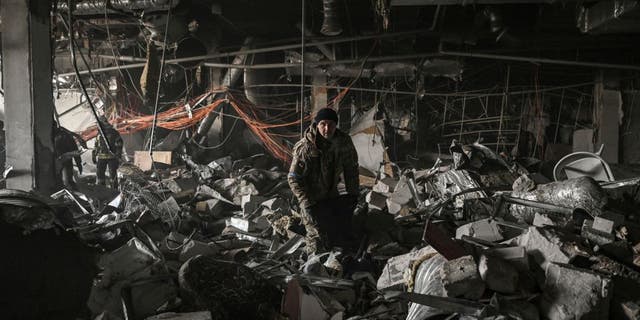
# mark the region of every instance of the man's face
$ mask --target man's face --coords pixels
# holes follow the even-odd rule
[[[332,120],[321,120],[321,121],[317,123],[317,128],[319,133],[326,139],[331,139],[333,136],[335,132],[336,128],[336,122]]]

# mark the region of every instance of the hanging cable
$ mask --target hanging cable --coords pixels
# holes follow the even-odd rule
[[[84,94],[91,108],[92,113],[96,121],[98,131],[103,140],[108,151],[113,155],[116,155],[112,147],[105,134],[105,131],[100,121],[99,121],[97,112],[95,107],[91,99],[81,78],[77,65],[75,53],[75,44],[73,30],[73,23],[71,9],[71,0],[67,0],[67,7],[68,19],[69,19],[67,28],[69,33],[69,41],[70,53],[73,67],[76,74],[77,79]],[[64,19],[62,19],[62,20],[64,24]]]
[[[227,135],[223,140],[223,141],[218,144],[214,146],[206,146],[200,145],[197,141],[193,141],[195,145],[201,149],[208,150],[217,149],[225,145],[226,143],[230,138],[231,137],[237,123],[240,118],[236,117],[238,118],[235,118],[233,123]]]
[[[159,75],[156,91],[153,119],[149,143],[149,154],[152,159],[153,152],[153,143],[155,131],[157,120],[158,109],[160,90],[161,83],[165,61],[165,56],[167,44],[168,29],[170,21],[171,15],[171,9],[173,0],[169,0],[169,7],[166,22],[164,36],[163,45]]]

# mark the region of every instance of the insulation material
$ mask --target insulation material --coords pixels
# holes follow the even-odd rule
[[[468,189],[481,188],[478,182],[470,176],[469,172],[465,170],[450,170],[441,174],[437,178],[437,188],[443,192],[443,196],[450,197]],[[456,197],[456,207],[462,208],[464,204],[464,200],[482,198],[488,197],[484,191],[474,191]]]
[[[413,292],[422,294],[426,294],[438,296],[445,296],[444,288],[442,283],[441,270],[446,261],[442,255],[436,255],[431,258],[421,263],[416,273],[414,281],[414,288]],[[412,320],[427,319],[434,316],[445,314],[445,312],[441,310],[416,303],[409,303],[409,311],[406,320]]]
[[[533,191],[529,192],[513,192],[512,196],[518,198],[536,201],[572,209],[581,209],[586,211],[593,216],[599,216],[607,202],[607,196],[605,191],[591,178],[585,176],[580,178],[567,180],[540,185]],[[535,213],[544,213],[545,211],[541,209],[519,205],[510,205],[510,213],[519,220],[532,224],[535,217]]]
[[[368,111],[353,122],[351,127],[350,134],[353,142],[358,154],[359,167],[366,169],[372,173],[376,173],[381,169],[381,165],[384,164],[384,170],[388,175],[392,175],[390,165],[388,165],[389,159],[386,149],[383,143],[383,134],[384,130],[382,129],[383,123],[379,120],[374,119],[378,108],[374,107]]]

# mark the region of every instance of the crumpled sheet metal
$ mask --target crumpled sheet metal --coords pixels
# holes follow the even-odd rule
[[[439,296],[445,297],[444,288],[442,284],[442,280],[440,275],[440,271],[446,260],[443,256],[438,254],[429,259],[422,262],[418,268],[415,276],[413,292],[423,294]],[[406,320],[416,320],[427,319],[437,315],[446,314],[442,311],[428,306],[415,303],[409,303],[409,308]]]
[[[5,189],[0,191],[0,218],[7,223],[19,226],[27,232],[50,229],[61,224],[56,217],[47,199],[32,193],[19,190]]]
[[[572,209],[580,209],[584,210],[594,217],[601,215],[603,207],[607,204],[608,197],[606,193],[595,180],[589,177],[581,177],[574,179],[566,180],[540,185],[534,190],[529,192],[521,192],[515,191],[511,193],[512,197],[542,202]],[[545,210],[515,204],[510,206],[509,211],[517,220],[532,224],[536,213],[544,213]]]
[[[436,185],[442,195],[450,197],[468,189],[480,188],[481,187],[477,181],[471,177],[468,171],[464,170],[450,170],[438,175]],[[461,196],[456,197],[456,207],[462,207],[464,200],[469,199],[486,198],[487,196],[484,191],[476,191],[459,195]]]

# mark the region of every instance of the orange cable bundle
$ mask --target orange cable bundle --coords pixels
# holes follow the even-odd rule
[[[255,111],[255,106],[247,102],[241,102],[229,94],[227,98],[219,99],[208,105],[194,110],[188,111],[185,105],[177,106],[157,114],[157,126],[163,128],[170,130],[181,130],[189,128],[197,124],[220,105],[224,102],[228,102],[234,109],[250,130],[262,141],[266,149],[275,157],[285,162],[289,162],[291,158],[291,150],[283,143],[282,139],[286,137],[292,137],[292,135],[272,133],[267,130],[269,129],[300,125],[300,120],[286,123],[269,123],[259,120]],[[131,134],[149,128],[153,125],[154,115],[139,115],[131,118],[119,118],[114,120],[113,123],[121,134]],[[98,134],[96,125],[81,133],[82,138],[85,140],[93,139]],[[204,97],[204,94],[194,100],[198,100]],[[304,121],[310,120],[310,116],[307,116]]]

